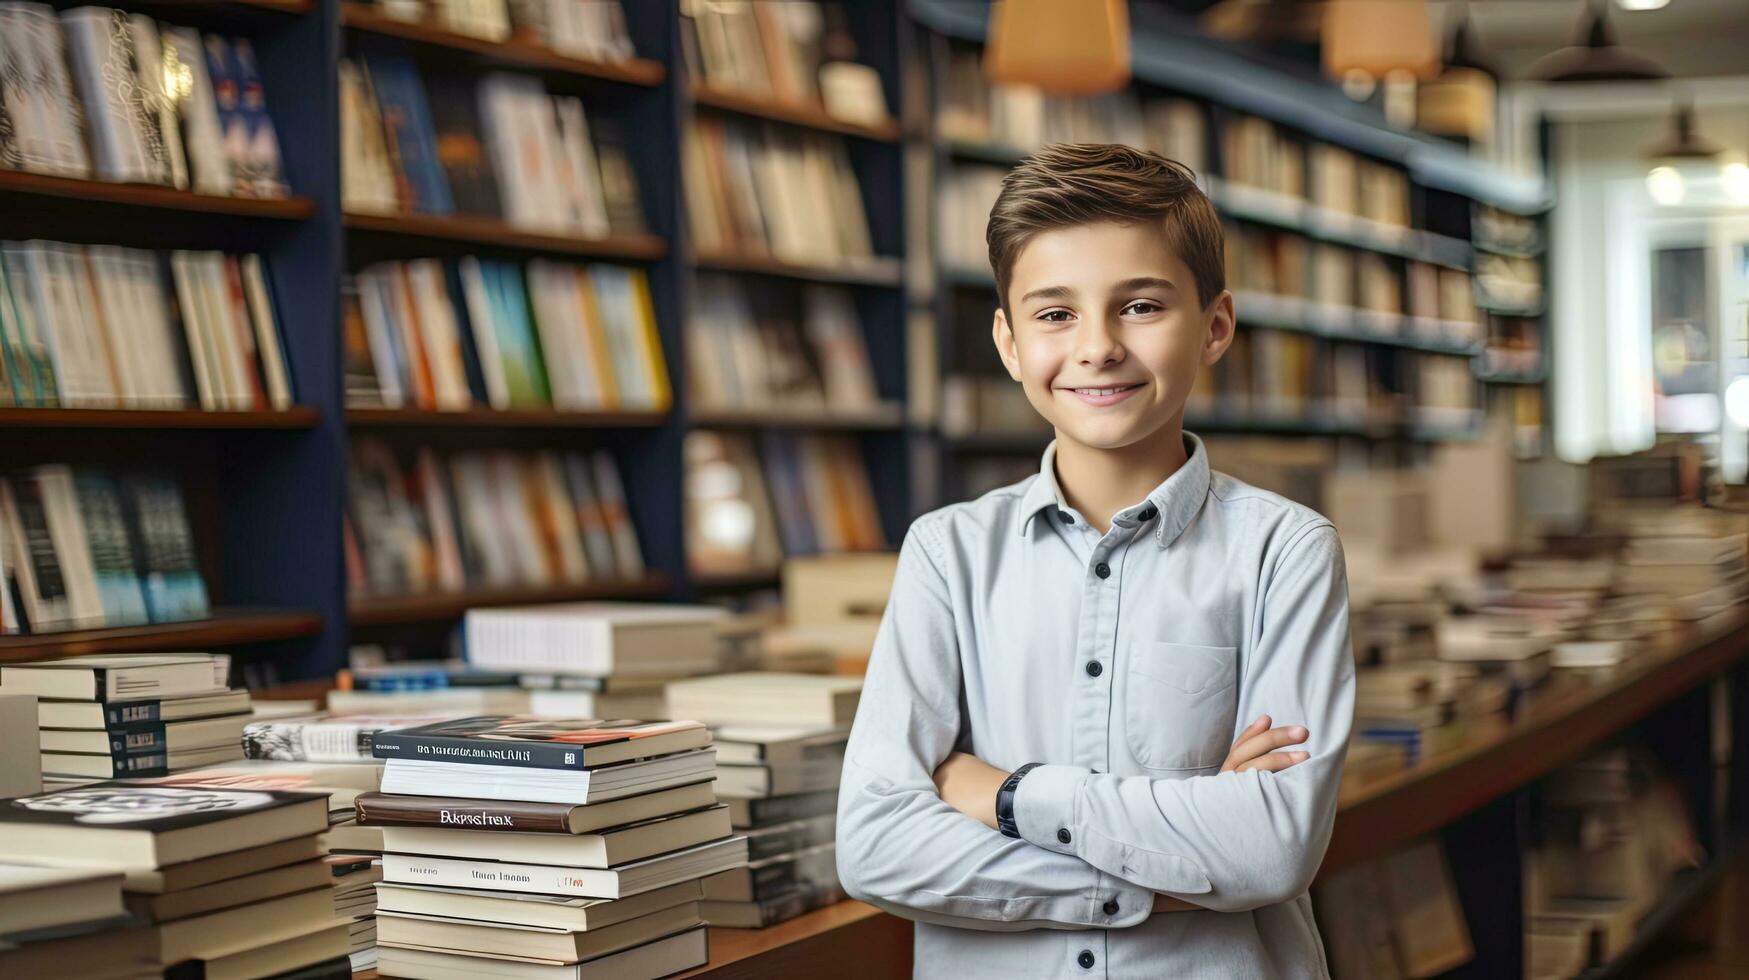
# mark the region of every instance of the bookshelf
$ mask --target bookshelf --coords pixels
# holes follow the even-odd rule
[[[164,187],[126,184],[15,171],[0,170],[0,204],[21,209],[59,206],[60,201],[71,200],[103,209],[140,209],[161,212],[184,212],[244,219],[261,219],[279,221],[301,221],[309,219],[315,212],[315,206],[309,198],[259,199],[225,196]]]
[[[667,422],[668,414],[664,412],[607,411],[601,412],[531,409],[527,410],[478,408],[454,411],[354,407],[346,410],[347,424],[358,429],[632,429],[660,427]]]
[[[438,216],[410,214],[375,214],[352,212],[345,215],[343,224],[355,242],[373,238],[381,244],[373,251],[418,251],[454,245],[466,249],[558,256],[572,256],[628,262],[652,262],[667,254],[667,241],[655,235],[632,235],[581,237],[548,234],[516,228],[501,220],[467,215]]]
[[[0,636],[0,662],[15,662],[70,655],[194,649],[240,646],[311,637],[320,631],[323,623],[317,614],[302,611],[232,609],[220,607],[209,618],[187,622],[66,631],[32,636]]]
[[[62,429],[288,430],[314,428],[320,413],[312,407],[294,407],[286,410],[245,411],[166,410],[143,409],[84,409],[12,408],[0,409],[0,429],[14,426]]]
[[[386,48],[408,51],[437,62],[462,61],[474,67],[504,68],[551,77],[584,78],[652,88],[661,85],[667,73],[661,61],[640,57],[621,62],[607,62],[568,56],[541,44],[512,38],[506,41],[493,41],[458,33],[428,24],[404,21],[376,12],[367,5],[341,0],[341,23],[347,31],[376,39]]]
[[[493,606],[601,600],[656,599],[666,594],[671,584],[665,575],[653,574],[640,579],[596,581],[563,585],[483,588],[400,596],[375,596],[355,598],[349,602],[349,622],[354,628],[387,626],[457,619],[470,608]]]

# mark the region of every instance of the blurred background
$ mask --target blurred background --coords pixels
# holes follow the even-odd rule
[[[0,458],[0,547],[7,583],[0,657],[225,649],[233,685],[343,713],[552,711],[650,717],[669,712],[664,675],[589,680],[485,670],[462,625],[470,610],[578,600],[657,600],[719,609],[717,670],[859,676],[892,578],[892,555],[914,516],[1034,474],[1049,436],[987,340],[995,295],[982,236],[1003,173],[1051,142],[1117,142],[1155,150],[1192,168],[1221,215],[1240,333],[1224,360],[1199,378],[1186,415],[1219,470],[1308,504],[1336,522],[1347,551],[1359,699],[1339,819],[1313,898],[1336,977],[1748,976],[1741,844],[1749,824],[1749,667],[1749,564],[1749,0],[462,0],[127,2],[110,9],[0,3]],[[910,969],[903,923],[843,925],[829,859],[813,838],[777,855],[818,887],[754,924],[795,917],[783,942],[833,941],[901,974]],[[100,82],[119,22],[143,96],[116,95]],[[815,724],[848,722],[842,699]]]

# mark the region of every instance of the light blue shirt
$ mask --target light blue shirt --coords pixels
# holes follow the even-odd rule
[[[1036,477],[918,518],[906,537],[848,747],[837,824],[839,874],[848,893],[915,922],[915,974],[924,977],[1328,977],[1308,891],[1330,837],[1355,690],[1343,557],[1334,527],[1310,509],[1210,470],[1201,440],[1185,434],[1188,462],[1143,500],[1119,512],[1103,536],[1064,502],[1055,478],[1053,443]],[[931,778],[935,767],[958,749],[1007,771],[1037,761],[1015,795],[1020,840],[1008,838],[941,802]],[[1279,726],[1306,725],[1308,759],[1280,773],[1218,771],[1238,732],[1264,712]],[[1209,910],[1149,915],[1154,892],[1180,897]]]

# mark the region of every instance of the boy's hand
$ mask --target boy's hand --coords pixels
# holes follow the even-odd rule
[[[956,752],[949,755],[934,772],[933,779],[941,799],[958,811],[980,821],[992,829],[996,828],[995,802],[997,793],[1009,774],[1005,771],[998,769],[969,754]]]
[[[1302,750],[1276,751],[1285,746],[1303,743],[1310,735],[1304,726],[1269,727],[1272,719],[1266,714],[1261,716],[1239,734],[1221,768],[1220,772],[1256,770],[1279,772],[1307,759],[1310,754]]]

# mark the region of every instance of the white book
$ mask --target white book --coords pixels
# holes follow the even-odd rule
[[[381,883],[377,886],[378,913],[396,913],[481,922],[496,922],[582,933],[656,911],[698,901],[704,896],[701,884],[696,879],[618,900],[575,898],[531,894]]]
[[[232,191],[232,173],[230,161],[225,151],[214,91],[208,74],[205,50],[197,29],[183,27],[167,27],[162,30],[164,71],[186,81],[186,87],[179,88],[176,101],[177,113],[182,125],[193,189],[206,194],[229,195]]]
[[[231,290],[229,257],[217,252],[197,253],[198,299],[206,305],[208,315],[205,322],[211,331],[213,349],[217,354],[225,407],[234,410],[245,410],[255,407],[250,379],[254,369],[244,342],[250,328],[242,321],[246,315]]]
[[[580,299],[571,281],[571,266],[534,258],[527,264],[527,275],[534,316],[555,408],[584,409],[599,406],[600,398],[581,336],[582,314]]]
[[[714,776],[715,752],[706,748],[583,770],[554,770],[490,764],[429,761],[400,758],[386,760],[381,789],[384,793],[449,796],[456,798],[587,805],[689,784]]]
[[[538,79],[529,76],[492,72],[484,77],[478,86],[479,114],[499,187],[505,218],[511,224],[536,230],[557,231],[569,227],[555,193],[553,168],[560,158],[550,148],[555,139],[546,135],[552,128],[552,103]]]
[[[717,629],[726,613],[715,607],[624,603],[578,603],[468,610],[463,625],[470,661],[480,666],[530,672],[624,677],[661,676],[704,672],[715,668],[718,662]]]
[[[176,112],[175,101],[165,87],[164,42],[159,33],[156,21],[147,14],[132,14],[128,20],[133,39],[141,97],[154,125],[148,128],[148,143],[155,143],[162,148],[166,183],[184,190],[189,186],[189,172]]]
[[[477,546],[484,569],[485,584],[498,585],[516,582],[516,560],[511,554],[508,536],[499,518],[489,468],[485,457],[474,452],[454,456],[449,463],[466,538]]]
[[[494,506],[498,511],[501,527],[505,528],[518,581],[545,584],[552,581],[555,570],[548,567],[543,555],[539,532],[534,524],[529,502],[529,490],[518,453],[506,452],[487,453],[487,466],[491,476],[489,487]]]
[[[607,868],[732,836],[728,807],[720,804],[712,807],[582,834],[522,833],[442,827],[384,827],[385,852],[483,859],[587,868]]]
[[[107,404],[104,397],[108,382],[92,372],[95,354],[84,349],[85,334],[73,320],[77,315],[77,304],[69,311],[62,276],[57,274],[59,263],[53,243],[33,242],[5,244],[10,286],[22,301],[19,311],[27,329],[33,326],[52,366],[60,404],[67,407],[87,407]]]
[[[270,406],[278,411],[291,408],[292,398],[281,333],[267,287],[263,262],[260,254],[248,254],[239,259],[243,288],[265,376],[263,380]]]
[[[137,349],[141,359],[140,370],[145,383],[144,400],[154,407],[176,408],[187,404],[192,394],[186,390],[179,355],[184,343],[176,333],[169,314],[169,299],[164,290],[157,259],[152,252],[136,249],[119,250],[119,259],[131,298],[127,308],[136,312]]]
[[[51,280],[61,292],[61,306],[66,327],[75,333],[74,348],[76,355],[85,361],[81,369],[91,383],[89,404],[96,406],[115,406],[121,404],[123,390],[118,377],[116,362],[121,353],[112,349],[106,336],[101,306],[85,246],[51,243],[49,252]]]
[[[385,853],[383,858],[384,882],[415,883],[496,891],[518,891],[567,896],[617,899],[744,865],[747,857],[746,838],[735,837],[606,869],[590,869]]]
[[[438,950],[381,947],[376,965],[381,975],[429,980],[622,980],[629,977],[665,977],[708,962],[705,928],[694,929],[615,953],[574,964],[561,964],[549,961],[474,956]]]
[[[98,590],[86,528],[79,507],[72,469],[64,465],[40,466],[21,477],[27,480],[34,479],[41,498],[51,540],[60,565],[72,620],[79,625],[102,625],[106,620]]]
[[[433,259],[409,261],[406,266],[413,302],[417,308],[417,319],[432,376],[436,406],[440,410],[465,410],[473,404],[461,352],[461,338],[441,261]]]
[[[342,58],[339,64],[342,200],[345,211],[395,212],[398,208],[394,177],[384,137],[378,108],[366,74],[352,59]]]
[[[361,271],[356,277],[357,291],[379,389],[384,405],[391,408],[399,408],[406,404],[405,383],[403,379],[400,349],[392,316],[393,303],[392,264],[386,263]]]
[[[434,408],[436,403],[425,404],[417,379],[422,372],[427,378],[433,376],[431,353],[424,342],[420,326],[420,311],[414,301],[408,263],[398,262],[386,265],[382,281],[389,317],[403,361],[404,378],[419,408]]]
[[[458,265],[470,327],[485,384],[489,402],[494,409],[504,410],[510,408],[508,384],[496,338],[490,300],[478,258],[467,256],[459,260]]]
[[[213,676],[212,657],[204,654],[121,654],[83,656],[51,661],[0,666],[0,684],[10,693],[28,693],[59,700],[110,701],[150,698],[178,697],[211,691]]]
[[[580,529],[565,480],[562,461],[556,452],[544,451],[538,453],[531,468],[531,479],[537,482],[536,494],[546,519],[550,521],[560,564],[560,577],[569,582],[583,582],[590,577]]]
[[[8,112],[16,128],[21,161],[25,170],[70,177],[87,177],[92,172],[81,128],[76,89],[68,74],[63,29],[53,7],[41,3],[9,2],[0,6],[7,19],[0,30],[0,44],[6,45],[8,77],[34,80],[30,86],[11,84],[4,86]]]
[[[132,21],[126,12],[98,7],[82,7],[61,13],[72,70],[83,105],[87,132],[92,146],[96,173],[103,179],[122,182],[169,183],[169,159],[158,131],[160,123],[155,106],[147,106],[145,87],[141,84]]]
[[[565,167],[562,173],[571,199],[573,219],[576,226],[584,235],[605,236],[610,231],[601,176],[581,100],[575,97],[555,97],[555,104]]]
[[[117,402],[128,407],[150,407],[150,382],[146,375],[146,354],[138,325],[142,312],[137,307],[130,288],[131,282],[123,262],[123,250],[113,246],[88,246],[83,256],[96,299],[95,310],[103,341],[112,357]]]
[[[196,265],[196,253],[177,251],[171,253],[171,270],[187,346],[194,372],[200,407],[211,412],[224,406],[215,364],[216,355],[208,338],[209,332],[202,322],[207,315],[205,306],[199,301]]]

